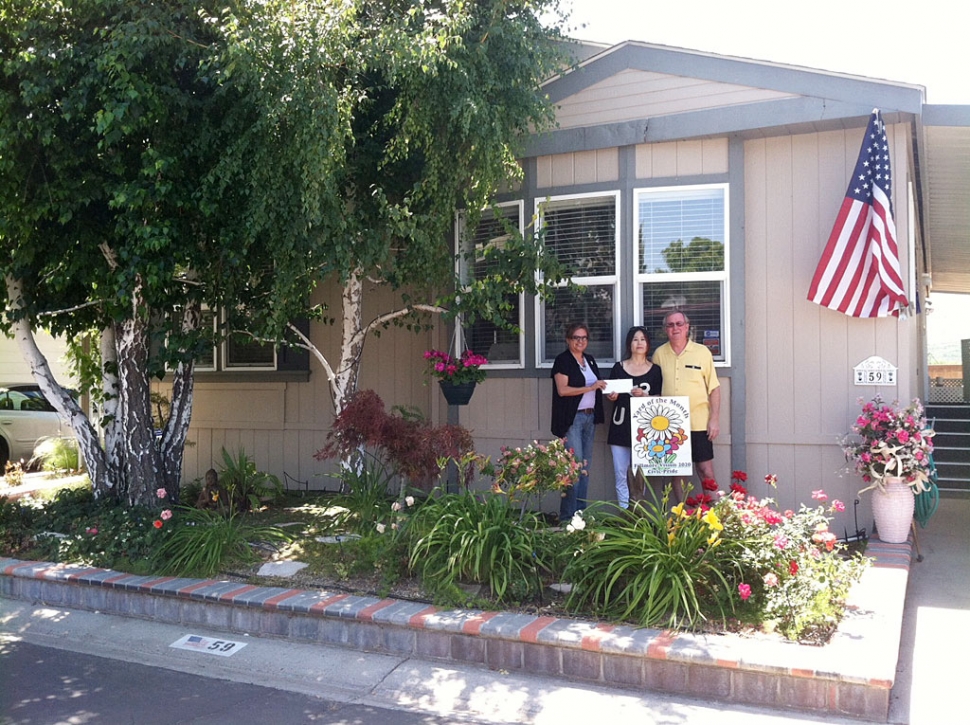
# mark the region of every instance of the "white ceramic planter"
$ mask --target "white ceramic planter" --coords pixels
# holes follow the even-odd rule
[[[879,539],[888,543],[903,543],[907,541],[912,523],[914,510],[915,497],[911,488],[900,478],[890,477],[885,479],[884,492],[874,488],[872,495],[872,505],[875,523]]]

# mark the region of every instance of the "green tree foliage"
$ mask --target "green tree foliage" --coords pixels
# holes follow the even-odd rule
[[[718,271],[724,269],[724,244],[720,242],[701,237],[694,237],[686,246],[683,240],[677,240],[670,243],[661,253],[668,269],[656,271],[682,272],[695,272]]]
[[[324,279],[344,285],[344,333],[338,366],[325,365],[338,409],[356,386],[356,369],[366,333],[422,310],[459,312],[463,299],[453,293],[452,257],[446,240],[458,207],[476,211],[515,171],[516,142],[531,130],[549,127],[553,114],[538,87],[561,63],[558,31],[539,20],[556,0],[483,0],[479,2],[273,0],[131,3],[126,0],[0,0],[0,270],[5,280],[5,329],[13,332],[77,432],[96,491],[149,505],[158,486],[177,496],[183,448],[191,412],[194,356],[226,334],[243,328],[261,340],[281,341],[289,320],[306,311],[313,290]],[[30,331],[42,325],[73,338],[93,329],[100,333],[104,438],[77,406],[62,396],[30,340]],[[364,278],[402,289],[402,310],[365,324],[359,317]],[[173,381],[171,416],[157,441],[151,423],[149,377],[164,374]],[[531,273],[526,280],[497,276],[477,296],[499,301],[504,289],[534,285]],[[225,311],[226,321],[215,334],[198,324],[202,305]],[[539,265],[547,265],[555,282],[555,264],[539,246],[521,245]]]

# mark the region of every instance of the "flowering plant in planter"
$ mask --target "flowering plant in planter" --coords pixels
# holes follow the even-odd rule
[[[865,402],[851,432],[860,438],[851,440],[849,434],[843,442],[843,449],[847,460],[851,460],[867,485],[859,493],[874,489],[883,491],[887,478],[896,477],[902,478],[916,494],[929,489],[929,476],[931,469],[930,455],[933,450],[932,436],[936,433],[928,426],[923,407],[919,399],[914,399],[906,408],[901,408],[895,403],[887,405],[878,394],[871,402]]]
[[[487,373],[480,367],[488,362],[484,356],[476,354],[468,350],[464,351],[459,359],[442,351],[436,350],[429,350],[424,353],[424,357],[429,363],[428,374],[442,382],[454,384],[477,383],[484,381]]]
[[[536,441],[524,447],[508,448],[503,446],[493,487],[494,492],[507,494],[513,499],[516,495],[529,496],[550,491],[564,491],[577,482],[582,471],[582,466],[562,440],[557,438],[548,443],[540,443]]]

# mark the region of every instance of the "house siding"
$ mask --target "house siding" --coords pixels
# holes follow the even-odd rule
[[[183,481],[199,478],[211,467],[220,468],[223,447],[232,454],[242,450],[253,459],[258,467],[283,479],[285,473],[296,479],[309,482],[310,489],[336,489],[338,484],[327,475],[335,469],[333,463],[316,461],[312,455],[323,446],[333,421],[333,409],[326,373],[320,363],[311,355],[309,382],[198,382],[195,387],[194,406],[183,470]],[[361,389],[376,390],[388,409],[395,405],[414,406],[426,416],[431,416],[432,392],[439,397],[436,389],[425,385],[423,352],[430,347],[448,347],[446,330],[417,333],[393,326],[369,338],[364,348],[359,385]],[[340,331],[339,325],[312,322],[309,336],[335,367]],[[393,298],[385,292],[373,291],[365,296],[365,320],[371,319],[392,304]],[[312,303],[324,303],[337,314],[340,299],[332,285],[322,285],[323,291],[316,294]],[[168,393],[168,387],[159,384],[158,391]]]
[[[745,142],[745,213],[746,401],[746,458],[751,474],[776,473],[781,484],[774,494],[782,507],[796,509],[801,502],[810,502],[813,489],[824,488],[830,495],[851,503],[861,483],[857,475],[846,469],[839,441],[857,415],[859,397],[870,399],[878,389],[853,385],[852,369],[871,355],[878,355],[898,366],[898,386],[879,390],[886,399],[906,401],[918,395],[921,372],[917,363],[919,321],[915,318],[855,319],[808,302],[806,293],[841,203],[862,141],[862,129],[822,133],[777,137]],[[910,169],[906,125],[887,126],[892,152],[895,218],[904,281],[913,275],[908,263],[909,213],[906,192]],[[859,514],[869,506],[866,496]]]
[[[18,347],[13,339],[0,336],[0,385],[16,383],[34,383],[29,366],[22,356]],[[67,346],[63,339],[53,337],[43,331],[37,330],[34,335],[39,348],[46,358],[56,379],[60,385],[70,387],[75,384],[65,359]]]
[[[868,496],[852,511],[860,479],[845,469],[839,441],[856,416],[858,397],[871,398],[878,390],[852,384],[852,367],[876,354],[899,366],[898,386],[881,390],[885,398],[906,401],[919,394],[922,318],[858,320],[807,302],[807,290],[852,174],[868,111],[875,105],[896,109],[897,120],[920,98],[916,90],[881,83],[653,49],[628,47],[603,57],[605,65],[587,65],[548,89],[559,106],[559,130],[531,139],[532,156],[522,159],[525,181],[499,199],[522,200],[528,217],[536,199],[566,194],[619,192],[622,271],[633,261],[633,189],[655,185],[728,183],[730,194],[730,363],[717,369],[722,384],[721,433],[715,444],[715,474],[724,487],[735,467],[747,470],[752,494],[775,497],[781,507],[796,509],[819,487],[850,505],[832,529],[853,533],[856,513],[860,527],[870,522]],[[244,447],[263,469],[309,481],[311,488],[336,488],[336,483],[322,476],[333,467],[313,460],[332,423],[332,408],[324,371],[311,357],[309,381],[256,384],[200,383],[184,471],[192,479],[219,462],[220,448]],[[458,413],[458,421],[473,432],[478,452],[497,460],[502,448],[550,438],[551,383],[548,369],[535,366],[536,320],[531,303],[525,307],[525,369],[494,371]],[[376,389],[387,405],[412,405],[437,423],[447,422],[449,410],[435,386],[424,385],[422,352],[430,347],[449,349],[452,331],[441,326],[418,334],[394,327],[367,342],[361,364],[360,388]],[[913,178],[908,118],[887,126],[893,157],[895,219],[904,279],[911,290],[911,218],[907,184]],[[590,498],[614,499],[612,468],[605,426],[598,427],[590,473]],[[313,323],[310,337],[330,356],[337,348],[339,327]],[[375,291],[367,296],[365,319],[394,305],[388,293]],[[672,67],[686,59],[703,67],[708,77],[693,80]],[[332,287],[314,298],[338,312],[340,297]],[[619,309],[616,334],[622,336],[634,317],[633,309]],[[664,72],[617,66],[654,60]],[[622,299],[632,299],[631,283],[624,270],[620,284]],[[778,475],[778,491],[770,490],[761,479],[767,473]],[[559,508],[554,495],[542,502],[546,511]]]
[[[796,97],[794,94],[729,83],[710,81],[696,78],[638,70],[627,69],[588,87],[579,93],[562,100],[557,107],[557,121],[560,128],[567,129],[634,120],[645,118]]]

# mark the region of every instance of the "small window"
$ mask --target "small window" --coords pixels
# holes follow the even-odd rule
[[[618,193],[554,197],[536,204],[546,244],[573,273],[572,281],[583,288],[578,291],[571,291],[564,288],[556,293],[552,301],[540,303],[538,323],[541,329],[540,347],[536,357],[540,364],[549,365],[565,347],[565,330],[570,324],[581,323],[588,326],[591,338],[587,351],[600,362],[609,364],[617,358],[617,325],[619,202]]]
[[[238,335],[231,335],[225,343],[225,368],[230,369],[242,370],[267,369],[276,369],[276,351],[275,346],[257,341]]]
[[[726,337],[728,314],[728,188],[726,184],[685,187],[641,189],[635,192],[636,213],[634,223],[639,319],[648,330],[654,347],[666,341],[662,318],[673,307],[681,309],[690,320],[693,339],[709,348],[716,362],[728,361]]]
[[[457,235],[462,253],[460,261],[462,278],[470,280],[480,279],[492,271],[483,253],[490,247],[501,247],[512,231],[523,232],[523,203],[519,201],[497,205],[483,211],[480,221],[472,231],[466,230],[463,218],[459,218]],[[486,367],[505,368],[517,368],[523,365],[523,339],[522,334],[488,321],[478,320],[462,327],[465,347],[471,351],[485,356],[489,362]],[[502,316],[508,323],[522,329],[523,295],[511,294],[504,297],[507,308]]]

